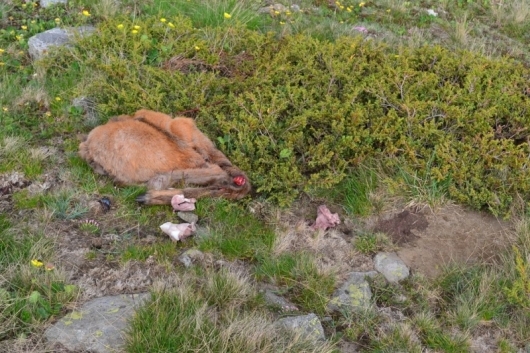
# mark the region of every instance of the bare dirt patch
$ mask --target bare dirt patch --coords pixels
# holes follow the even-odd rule
[[[342,208],[332,204],[327,205],[332,213],[338,213],[341,223],[337,226],[324,231],[316,230],[311,227],[315,222],[318,206],[322,204],[321,200],[311,200],[302,197],[290,210],[279,211],[273,217],[272,223],[276,224],[276,233],[277,237],[273,252],[277,254],[293,252],[304,252],[312,254],[315,258],[318,266],[322,271],[334,273],[339,281],[344,280],[351,271],[363,272],[373,270],[373,262],[371,256],[358,253],[352,245],[355,231],[362,224],[356,224],[347,216]]]
[[[68,274],[69,282],[78,286],[81,290],[80,303],[93,298],[110,295],[137,293],[148,291],[155,280],[162,278],[167,275],[167,268],[158,263],[155,258],[144,261],[130,261],[125,263],[121,262],[118,255],[123,251],[124,247],[134,243],[152,243],[160,241],[167,240],[138,230],[134,236],[114,232],[99,234],[94,234],[80,229],[81,221],[55,221],[49,227],[48,236],[54,239],[56,246],[56,263],[66,270]],[[111,222],[115,218],[111,213],[98,218],[103,227],[107,222]]]
[[[382,220],[378,222],[374,230],[378,232],[383,232],[390,236],[392,240],[395,244],[400,245],[412,242],[419,238],[412,230],[422,231],[426,229],[429,224],[424,214],[411,212],[408,210],[404,210],[388,220]]]
[[[417,271],[429,277],[437,276],[443,268],[453,263],[467,265],[491,261],[510,243],[510,236],[513,232],[513,225],[485,213],[467,209],[463,207],[454,205],[449,205],[433,212],[429,211],[416,212],[409,210],[383,215],[375,225],[373,230],[387,233],[401,247],[398,251],[398,255],[413,271]]]

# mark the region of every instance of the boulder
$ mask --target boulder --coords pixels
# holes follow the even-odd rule
[[[91,26],[79,26],[81,27],[59,28],[54,28],[35,35],[29,38],[28,43],[30,56],[35,60],[39,59],[48,52],[51,47],[68,45],[77,36],[84,36],[92,34],[95,30],[95,27]]]
[[[124,331],[127,325],[127,321],[131,318],[136,308],[149,298],[149,293],[138,294],[110,296],[93,299],[65,316],[52,326],[46,330],[45,335],[48,340],[53,343],[60,343],[68,349],[74,351],[87,351],[99,353],[108,353],[116,351],[124,342]]]

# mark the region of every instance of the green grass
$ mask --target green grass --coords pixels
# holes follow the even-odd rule
[[[53,267],[53,248],[51,242],[41,234],[33,234],[28,231],[24,231],[24,237],[17,236],[16,229],[12,228],[5,216],[0,216],[0,284],[0,330],[0,340],[13,337],[30,332],[38,327],[42,323],[63,312],[65,304],[75,299],[78,291],[77,287],[66,283],[64,274]]]
[[[326,311],[326,307],[335,286],[335,282],[334,277],[330,274],[324,273],[317,268],[313,258],[306,254],[289,254],[260,259],[255,271],[256,277],[261,280],[265,280],[284,289],[287,296],[304,310],[308,312],[314,312],[320,315],[324,315]]]
[[[158,16],[170,22],[172,17],[179,15],[183,15],[191,19],[193,26],[198,28],[211,27],[215,28],[230,25],[234,22],[240,23],[253,30],[264,30],[270,21],[264,16],[259,15],[257,11],[259,7],[258,2],[249,0],[238,1],[232,0],[215,0],[209,1],[205,0],[195,1],[179,0],[175,1],[155,0],[152,5],[148,6],[144,11],[146,14]],[[229,15],[229,19],[225,17],[225,13]]]
[[[149,351],[166,352],[178,351],[187,352],[200,351],[223,352],[275,352],[288,350],[292,352],[332,352],[331,346],[324,342],[308,342],[298,336],[278,335],[270,318],[256,302],[257,291],[250,284],[249,279],[240,273],[224,270],[214,273],[209,270],[201,274],[206,280],[202,281],[186,276],[179,281],[179,286],[173,289],[164,289],[153,292],[151,301],[138,311],[131,323],[127,340],[127,352],[145,352]]]
[[[367,233],[363,234],[358,234],[355,238],[353,242],[354,248],[361,253],[364,254],[372,255],[378,252],[387,250],[392,248],[390,239],[385,234],[381,233]]]
[[[275,235],[272,229],[260,221],[241,205],[234,204],[224,200],[203,200],[197,204],[197,213],[199,218],[210,224],[207,237],[197,239],[200,250],[218,252],[229,259],[239,259],[254,260],[261,257],[270,252],[275,239]]]

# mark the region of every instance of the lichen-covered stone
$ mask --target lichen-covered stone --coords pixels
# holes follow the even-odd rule
[[[124,342],[124,333],[128,320],[133,314],[136,307],[140,305],[150,296],[147,292],[142,294],[110,296],[91,300],[62,318],[44,333],[49,342],[56,342],[60,343],[70,350],[75,351],[89,351],[99,353],[108,353],[116,351]]]
[[[294,331],[299,334],[303,337],[309,339],[317,341],[320,340],[325,340],[325,336],[323,328],[319,319],[315,314],[312,313],[307,315],[290,317],[283,318],[277,321],[277,325],[289,330]]]
[[[204,259],[204,254],[200,251],[196,249],[188,249],[178,257],[178,260],[187,268],[189,268],[194,262],[201,261]]]
[[[375,276],[377,274],[374,270],[369,272],[353,272],[345,283],[339,288],[335,292],[332,298],[328,304],[328,309],[331,311],[354,310],[364,309],[370,307],[371,301],[372,293],[368,283],[365,278],[366,276],[371,277]]]

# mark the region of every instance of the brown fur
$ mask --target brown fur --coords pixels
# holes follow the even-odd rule
[[[97,173],[111,176],[118,184],[127,185],[146,184],[150,190],[138,200],[147,204],[169,204],[173,195],[180,194],[194,198],[211,196],[237,199],[246,195],[250,190],[250,184],[245,174],[231,163],[223,153],[215,148],[214,144],[197,128],[193,119],[180,117],[173,119],[165,114],[144,109],[138,111],[132,116],[123,115],[113,118],[106,124],[94,128],[79,146],[79,155],[88,162]],[[177,183],[196,186],[182,189],[167,189]],[[235,181],[235,177],[244,178],[245,183],[239,186]]]

